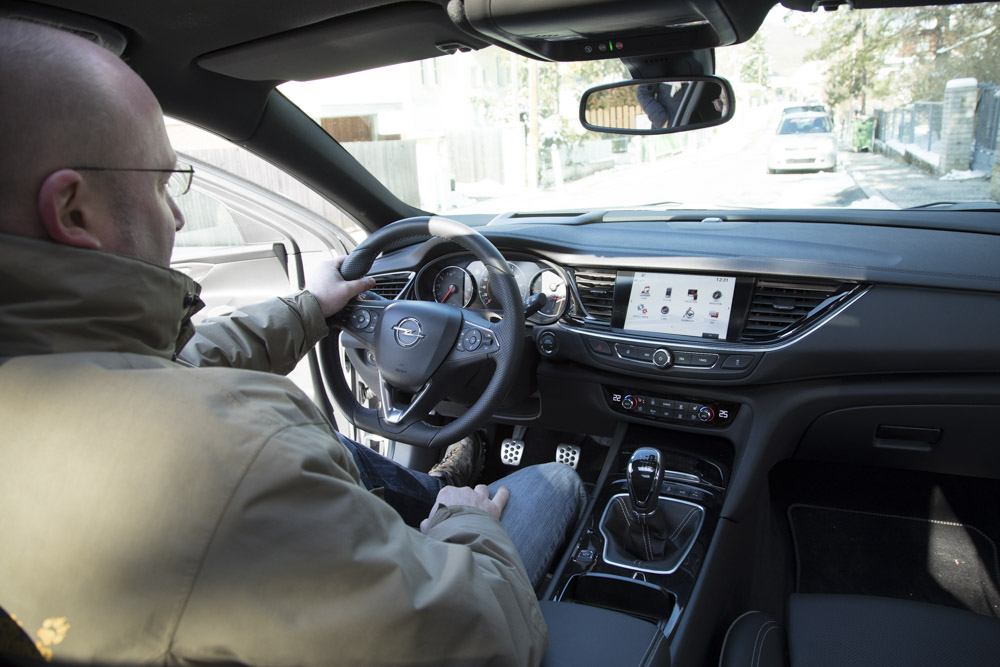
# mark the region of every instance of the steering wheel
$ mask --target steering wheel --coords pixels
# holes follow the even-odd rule
[[[476,256],[487,267],[491,289],[503,310],[503,319],[494,323],[473,312],[452,305],[421,301],[391,301],[367,291],[327,321],[331,331],[324,345],[334,401],[349,421],[359,429],[412,445],[437,447],[461,440],[486,422],[509,391],[517,372],[524,345],[524,306],[513,274],[505,258],[483,235],[456,221],[435,216],[400,220],[373,233],[344,260],[340,272],[348,280],[364,277],[381,251],[400,240],[435,237],[451,240]],[[362,407],[345,380],[337,344],[338,332],[348,333],[374,357],[378,373],[380,406],[379,410]],[[496,363],[493,376],[483,393],[462,416],[442,427],[424,421],[436,405],[458,386],[459,379],[487,359]]]

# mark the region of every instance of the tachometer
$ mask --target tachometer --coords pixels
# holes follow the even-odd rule
[[[448,266],[439,271],[435,277],[433,285],[433,296],[435,301],[449,304],[464,308],[470,304],[475,294],[475,283],[469,272],[459,266]]]

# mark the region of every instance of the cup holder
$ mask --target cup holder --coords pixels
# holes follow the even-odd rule
[[[570,577],[559,596],[559,600],[599,607],[640,617],[656,622],[669,620],[674,610],[675,598],[670,592],[660,587],[641,581],[612,575],[596,574],[581,574]]]

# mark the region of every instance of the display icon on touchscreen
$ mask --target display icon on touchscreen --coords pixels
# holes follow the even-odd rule
[[[665,298],[671,298],[672,294],[672,287],[667,287],[665,291]]]
[[[663,306],[660,311],[662,315],[665,315],[669,314],[669,310],[670,310],[668,306]]]
[[[713,293],[712,298],[717,301],[722,298],[722,292],[718,290],[717,290]]]
[[[693,319],[695,312],[690,306],[684,314],[684,318],[688,320]]]
[[[644,286],[640,294],[643,296],[649,296],[651,286],[649,285],[645,285],[647,286]]]
[[[709,317],[713,319],[717,319],[719,316],[719,312],[717,311],[709,311]]]
[[[696,289],[689,289],[688,292],[688,298],[692,300],[693,301],[697,301],[698,297],[698,290]]]
[[[637,307],[637,311],[643,315],[645,315],[649,312],[646,306],[640,303]]]

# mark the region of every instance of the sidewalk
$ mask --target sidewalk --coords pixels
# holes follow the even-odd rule
[[[990,183],[988,179],[964,180],[943,180],[885,156],[872,153],[854,153],[841,151],[839,155],[842,165],[870,200],[884,199],[896,207],[903,208],[944,201],[992,201],[990,194]]]

